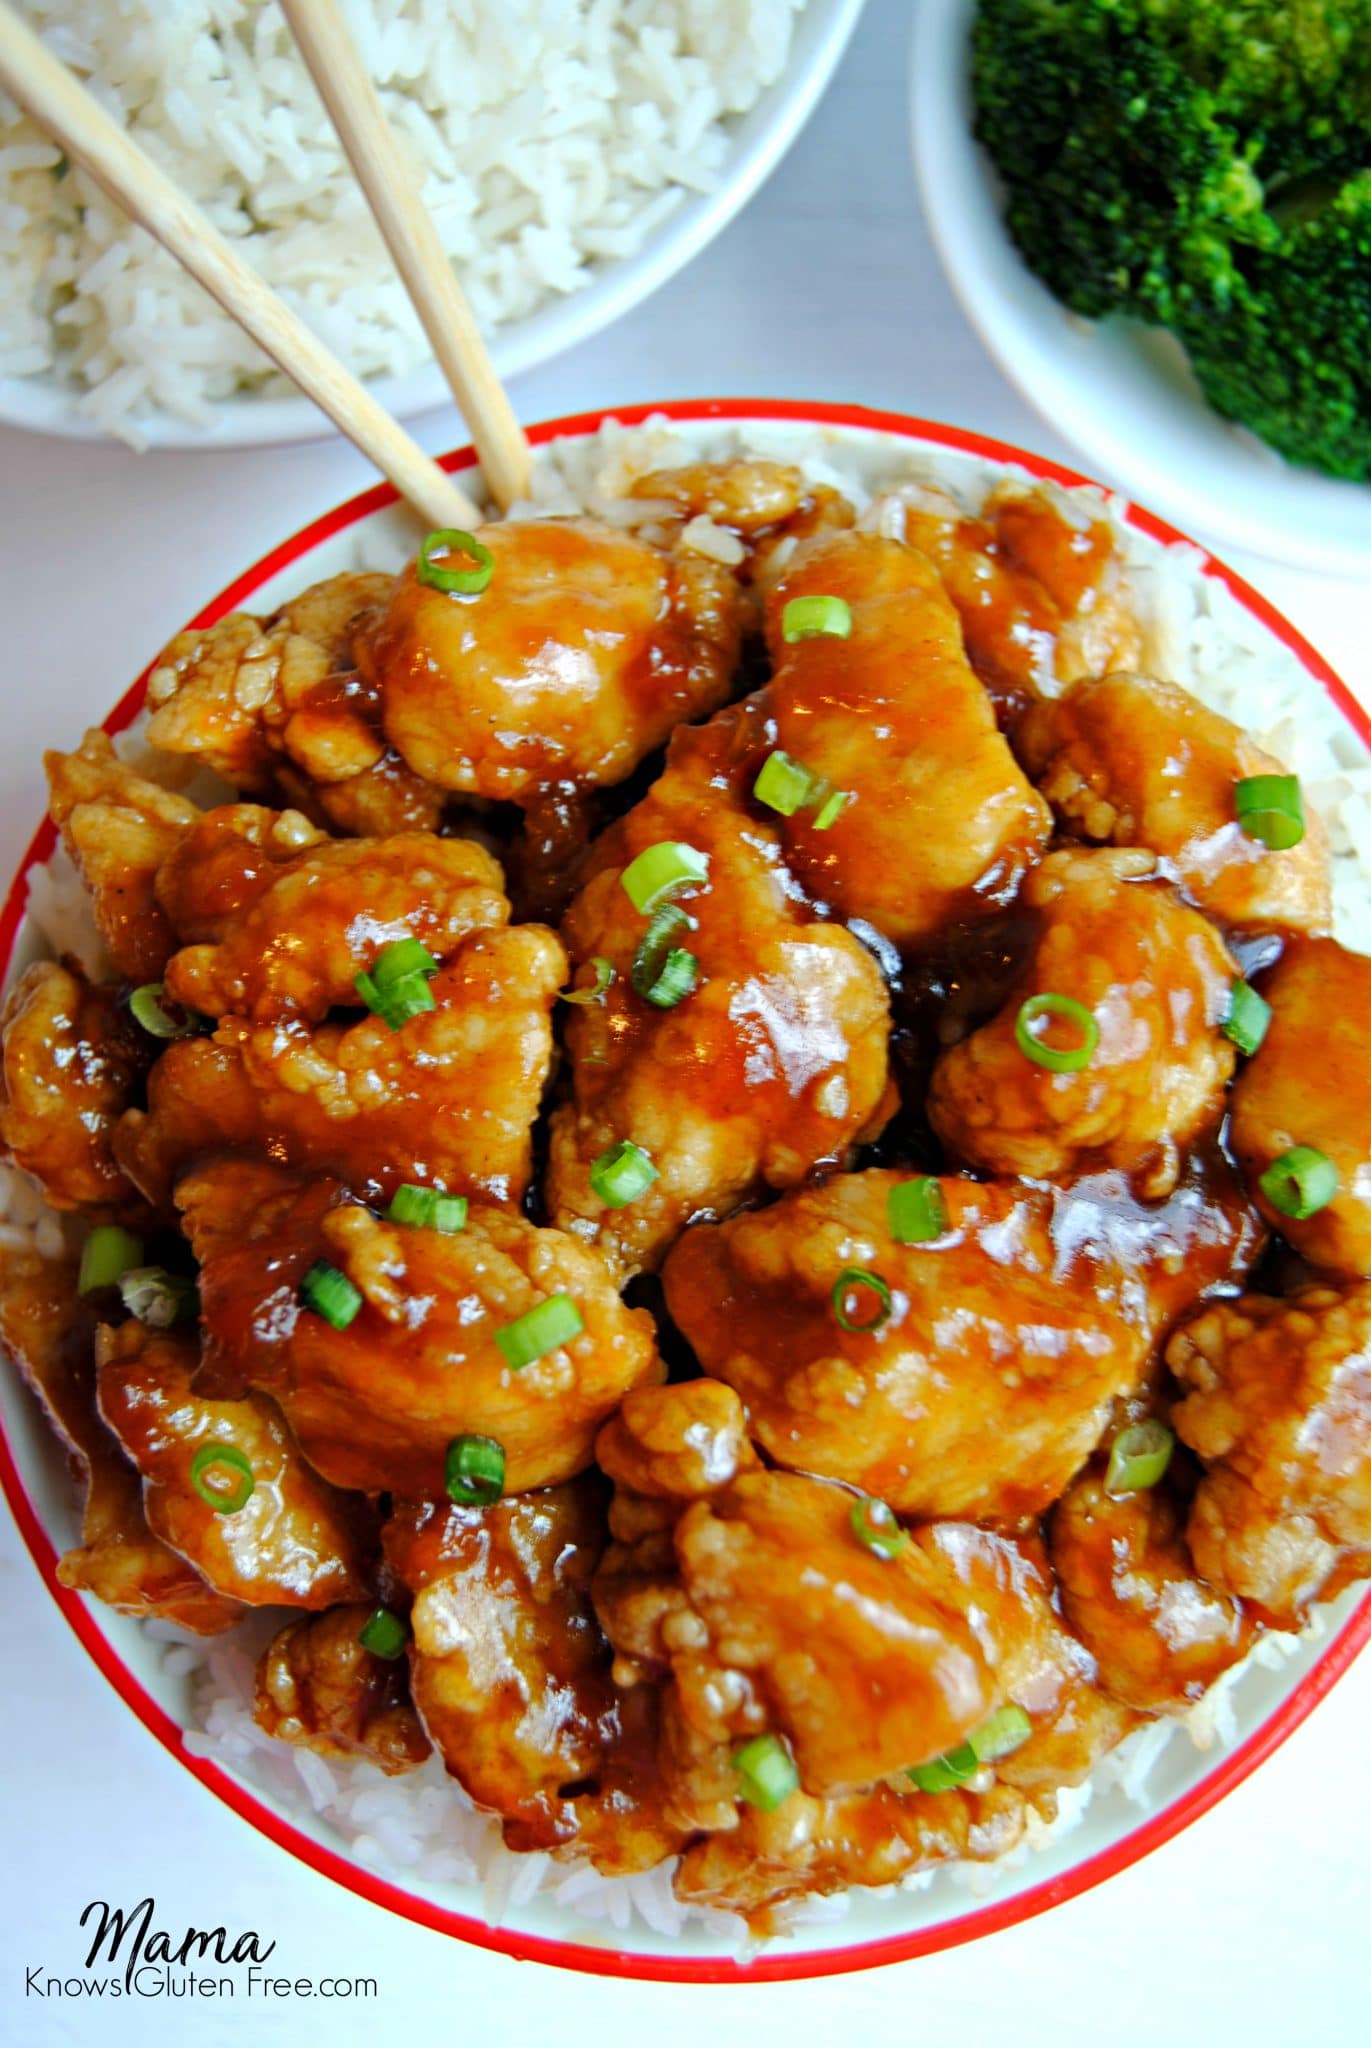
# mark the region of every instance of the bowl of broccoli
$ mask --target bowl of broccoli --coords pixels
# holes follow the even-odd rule
[[[1361,575],[1371,572],[1371,0],[921,0],[915,17],[915,155],[931,229],[962,305],[1003,366],[1058,430],[1135,494],[1223,541],[1305,566]]]

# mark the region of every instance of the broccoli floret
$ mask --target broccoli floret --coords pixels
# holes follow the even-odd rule
[[[1367,381],[1361,367],[1371,353],[1364,170],[1371,165],[1371,0],[981,0],[974,33],[976,131],[1002,174],[1007,225],[1027,263],[1066,304],[1091,318],[1122,314],[1173,327],[1189,347],[1202,384],[1219,410],[1257,431],[1292,459],[1357,476],[1371,475]]]

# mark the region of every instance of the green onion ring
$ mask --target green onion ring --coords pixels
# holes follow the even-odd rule
[[[1106,1493],[1117,1496],[1149,1489],[1158,1483],[1168,1468],[1175,1446],[1175,1434],[1156,1418],[1122,1429],[1112,1443],[1105,1481]]]
[[[845,1269],[834,1284],[831,1294],[834,1313],[840,1327],[848,1332],[869,1333],[877,1331],[889,1320],[892,1310],[891,1289],[879,1272],[853,1267]],[[848,1316],[847,1297],[855,1291],[868,1291],[877,1298],[876,1313],[867,1320],[861,1320]]]
[[[811,595],[794,598],[785,605],[782,614],[782,638],[787,645],[818,637],[849,638],[853,623],[850,607],[842,598],[829,595]]]
[[[192,1458],[190,1469],[191,1482],[200,1498],[218,1514],[234,1514],[242,1511],[255,1490],[255,1479],[250,1461],[242,1450],[231,1442],[212,1441],[201,1445]],[[238,1482],[231,1489],[211,1484],[209,1476],[215,1469],[233,1474]]]
[[[1316,1148],[1300,1144],[1280,1155],[1259,1177],[1259,1187],[1269,1204],[1280,1214],[1293,1220],[1302,1221],[1319,1212],[1333,1200],[1339,1189],[1339,1173],[1333,1162]]]
[[[1244,834],[1275,851],[1287,850],[1299,844],[1306,834],[1299,778],[1292,775],[1265,774],[1239,780],[1234,787],[1234,814]]]
[[[372,1654],[386,1661],[394,1661],[403,1655],[410,1632],[406,1621],[384,1605],[376,1607],[358,1632],[357,1641]]]
[[[1098,1022],[1086,1006],[1070,996],[1047,992],[1029,998],[1021,1005],[1015,1023],[1015,1038],[1020,1051],[1033,1062],[1052,1073],[1076,1073],[1087,1067],[1098,1044],[1100,1034]],[[1081,1032],[1081,1043],[1074,1048],[1060,1049],[1047,1045],[1030,1028],[1039,1017],[1054,1017],[1075,1024]]]
[[[733,1751],[732,1763],[739,1781],[739,1797],[764,1812],[774,1812],[799,1786],[799,1774],[791,1753],[781,1738],[774,1734],[763,1734],[745,1743]]]
[[[875,1497],[864,1496],[853,1502],[849,1518],[853,1533],[861,1544],[879,1558],[888,1560],[896,1557],[909,1547],[911,1538],[887,1503]]]
[[[584,1331],[584,1323],[576,1304],[568,1294],[562,1293],[550,1297],[494,1333],[494,1340],[511,1371],[517,1372],[571,1341]]]
[[[488,588],[494,573],[494,558],[490,550],[471,533],[457,529],[441,529],[430,532],[420,548],[416,564],[416,577],[418,582],[447,594],[476,595]],[[466,569],[441,568],[430,559],[439,550],[466,556],[476,566]]]
[[[456,1504],[466,1506],[487,1506],[499,1501],[503,1494],[506,1471],[506,1453],[498,1441],[481,1435],[463,1434],[452,1439],[445,1454],[444,1485],[447,1494]]]
[[[589,964],[594,970],[596,978],[593,987],[574,988],[560,992],[560,1000],[574,1005],[583,1006],[603,1003],[605,994],[615,978],[615,970],[610,961],[602,956],[593,956]]]

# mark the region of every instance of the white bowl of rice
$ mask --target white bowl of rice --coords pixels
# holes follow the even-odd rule
[[[583,340],[656,289],[716,236],[779,161],[826,88],[861,12],[860,0],[345,0],[346,15],[505,379]],[[20,11],[250,262],[399,418],[445,403],[448,391],[274,0],[22,0]],[[0,421],[61,436],[164,447],[268,445],[324,435],[330,427],[189,277],[0,93]]]
[[[598,1974],[703,1982],[758,1981],[845,1972],[949,1947],[1030,1917],[1122,1869],[1199,1817],[1288,1736],[1371,1637],[1371,1593],[1354,1586],[1320,1609],[1301,1635],[1269,1634],[1184,1717],[1147,1723],[1104,1759],[1084,1786],[1060,1794],[1060,1815],[997,1863],[926,1868],[901,1885],[808,1901],[783,1937],[757,1945],[740,1919],[677,1902],[668,1863],[646,1874],[607,1880],[588,1866],[505,1850],[496,1821],[476,1810],[435,1758],[402,1779],[385,1779],[372,1764],[330,1761],[267,1736],[252,1719],[254,1655],[283,1617],[264,1609],[231,1635],[207,1642],[130,1620],[59,1585],[56,1556],[77,1539],[78,1504],[62,1452],[14,1373],[0,1371],[0,1482],[54,1600],[128,1708],[206,1788],[290,1854],[378,1906],[473,1944]],[[1231,572],[1147,513],[1056,466],[965,432],[847,407],[739,400],[643,407],[564,435],[557,421],[535,430],[537,507],[613,518],[633,474],[699,458],[754,454],[801,464],[812,481],[837,485],[860,506],[907,483],[933,483],[975,505],[1007,473],[1086,493],[1113,518],[1148,643],[1147,663],[1252,730],[1296,769],[1329,828],[1339,937],[1371,951],[1371,722],[1301,636]],[[241,605],[264,614],[315,580],[349,569],[398,567],[415,544],[411,519],[384,488],[332,511],[274,552],[198,614],[202,626]],[[0,971],[11,975],[40,954],[83,950],[82,905],[45,826],[36,839],[0,919]],[[0,1168],[0,1247],[34,1242],[51,1252],[62,1227],[13,1168]],[[106,722],[112,732],[136,729],[146,676],[125,693]],[[468,451],[450,461],[478,496],[482,487]]]

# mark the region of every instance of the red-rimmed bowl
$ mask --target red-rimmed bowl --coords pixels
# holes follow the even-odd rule
[[[77,1510],[65,1462],[14,1373],[0,1373],[0,1479],[19,1528],[56,1605],[122,1700],[176,1759],[216,1796],[289,1854],[380,1907],[468,1942],[519,1957],[598,1974],[693,1982],[762,1981],[832,1974],[884,1964],[953,1946],[1023,1920],[1102,1881],[1182,1830],[1252,1772],[1300,1724],[1371,1636],[1371,1595],[1355,1589],[1323,1611],[1321,1632],[1292,1644],[1286,1658],[1251,1665],[1228,1699],[1229,1740],[1201,1751],[1179,1732],[1154,1763],[1139,1802],[1116,1786],[1094,1797],[1074,1831],[969,1889],[942,1875],[925,1890],[854,1896],[846,1917],[803,1926],[791,1938],[744,1957],[713,1927],[690,1926],[667,1938],[638,1923],[622,1934],[537,1895],[490,1926],[476,1890],[384,1878],[354,1859],[339,1836],[309,1811],[299,1812],[185,1746],[190,1702],[186,1680],[168,1675],[161,1649],[139,1625],[58,1585],[57,1554],[76,1539]],[[611,417],[631,427],[660,414],[705,450],[731,446],[738,436],[796,460],[857,462],[881,483],[928,466],[973,488],[1004,467],[1070,487],[1087,481],[1069,470],[980,436],[899,416],[834,405],[738,400],[634,407]],[[391,566],[413,543],[413,531],[388,487],[349,500],[273,550],[205,606],[192,623],[206,626],[237,606],[264,612],[309,583],[348,566]],[[1358,758],[1371,754],[1371,722],[1321,657],[1270,605],[1222,564],[1195,549],[1184,560],[1211,585],[1251,643],[1280,651],[1297,676],[1311,715],[1333,723]],[[28,870],[51,855],[55,835],[46,824],[36,833],[0,917],[0,974],[7,976],[43,948],[25,916]],[[1128,530],[1154,549],[1183,543],[1185,538],[1139,507],[1112,501]],[[546,423],[531,432],[535,444],[584,441],[604,424],[598,413]],[[142,703],[146,674],[125,693],[104,723],[114,733],[132,723]],[[469,448],[444,458],[444,467],[461,472],[475,465]]]

